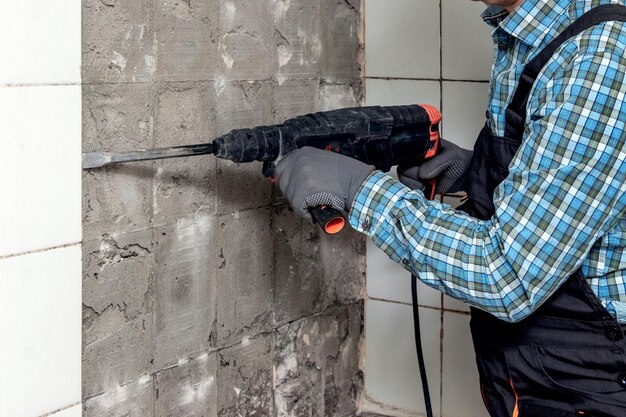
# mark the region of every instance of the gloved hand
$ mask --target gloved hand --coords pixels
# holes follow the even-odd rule
[[[440,139],[439,150],[436,156],[423,162],[423,163],[417,166],[407,167],[398,167],[398,176],[400,181],[408,187],[413,189],[424,190],[424,182],[432,179],[437,178],[437,186],[436,193],[441,194],[457,192],[463,190],[464,183],[461,179],[466,173],[473,155],[473,151],[464,149],[448,141]]]
[[[309,209],[322,205],[329,206],[341,211],[349,211],[358,191],[374,168],[359,161],[330,151],[324,151],[310,147],[304,147],[289,154],[276,165],[275,176],[282,192],[293,208],[303,216],[310,219]]]

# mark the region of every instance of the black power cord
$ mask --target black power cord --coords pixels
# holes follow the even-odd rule
[[[421,339],[419,312],[418,305],[417,282],[417,277],[412,274],[411,280],[413,311],[415,341],[420,374],[423,391],[426,414],[427,417],[433,417],[432,407],[428,384],[428,380],[426,372]]]

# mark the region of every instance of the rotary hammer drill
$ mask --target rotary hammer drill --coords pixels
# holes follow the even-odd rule
[[[383,171],[387,171],[397,165],[416,165],[425,159],[433,157],[437,152],[439,141],[439,125],[442,117],[437,109],[428,105],[379,106],[339,109],[295,117],[277,125],[261,126],[249,129],[237,129],[217,138],[210,143],[118,153],[95,152],[83,154],[83,169],[90,169],[118,163],[208,154],[238,163],[257,161],[263,162],[263,175],[273,177],[274,164],[289,153],[305,146],[309,146],[339,153],[359,160]],[[329,207],[318,207],[311,210],[312,217],[326,233],[333,234],[342,230],[345,225],[343,214]],[[435,190],[435,183],[429,183],[425,192],[426,197],[433,199]]]

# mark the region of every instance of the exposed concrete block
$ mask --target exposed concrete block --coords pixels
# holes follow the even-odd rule
[[[143,164],[107,168],[83,173],[83,239],[95,239],[110,233],[126,233],[144,229],[150,226],[150,220],[152,212],[152,178],[153,172],[149,165]]]
[[[216,37],[218,0],[193,1],[187,0],[155,1],[155,31],[158,44],[156,81],[189,81],[208,80],[213,78],[216,67],[217,45]]]
[[[106,234],[117,234],[144,229],[150,226],[152,214],[152,198],[153,176],[152,163],[144,162],[87,171],[83,172],[83,225],[85,240],[97,239]],[[109,151],[125,151],[153,147],[153,106],[154,96],[152,87],[145,84],[129,84],[125,85],[83,85],[83,150],[87,152],[96,150]]]
[[[274,268],[274,312],[276,322],[281,323],[312,314],[320,310],[322,291],[323,273],[319,260],[320,241],[318,227],[296,215],[287,205],[275,207],[272,216],[273,252]]]
[[[153,378],[149,375],[145,375],[136,381],[120,386],[112,387],[102,394],[98,396],[84,399],[83,404],[83,417],[154,417],[154,383]]]
[[[316,104],[319,86],[319,80],[314,79],[310,80],[289,80],[275,87],[273,93],[273,123],[281,123],[290,118],[314,112],[316,108]]]
[[[153,250],[153,237],[152,229],[115,236],[106,236],[99,240],[83,242],[83,302],[85,306],[93,309],[97,314],[101,314],[105,309],[112,307],[124,312],[129,319],[133,319],[143,313],[149,296],[152,283],[152,273],[154,261]]]
[[[289,210],[277,187],[261,175],[261,163],[239,165],[207,156],[153,162],[134,163],[84,173],[84,217],[83,400],[85,417],[203,416],[210,417],[345,417],[355,415],[362,381],[358,367],[364,281],[364,240],[353,232],[330,238]],[[233,129],[278,123],[300,114],[359,105],[362,101],[358,11],[361,0],[190,0],[153,1],[147,0],[84,0],[83,9],[84,151],[120,151],[206,142]]]
[[[272,338],[268,335],[262,335],[253,339],[249,339],[240,344],[221,350],[218,354],[218,382],[217,401],[219,417],[239,417],[244,416],[267,417],[273,416],[273,367]]]
[[[272,89],[271,82],[265,81],[227,82],[228,81],[218,80],[214,83],[216,94],[216,101],[220,104],[217,107],[217,135],[225,134],[233,129],[244,128],[248,128],[271,123],[271,119]]]
[[[236,164],[229,161],[218,160],[216,175],[217,179],[218,213],[222,214],[235,213],[240,210],[243,210],[267,206],[271,203],[272,195],[272,185],[270,179],[266,178],[262,175],[262,163],[257,162],[244,164]]]
[[[172,417],[176,416],[195,417],[217,417],[217,368],[216,353],[209,354],[204,353],[196,359],[180,363],[175,367],[158,372],[156,376],[156,388],[155,417]]]
[[[228,0],[219,2],[218,59],[218,79],[235,80],[267,80],[271,78],[277,67],[274,57],[275,51],[273,39],[272,15],[274,0],[258,0],[254,1],[242,0]]]
[[[116,308],[110,307],[98,315],[94,310],[83,307],[83,396],[87,397],[109,391],[115,387],[127,384],[143,375],[151,373],[153,353],[152,346],[152,311],[148,310],[133,319],[128,319],[123,312]]]
[[[156,91],[156,108],[154,141],[156,147],[162,147],[193,144],[212,141],[216,133],[216,97],[215,82],[170,82],[157,84]]]
[[[322,46],[320,35],[320,2],[308,0],[281,0],[276,2],[276,10],[274,16],[276,32],[275,39],[279,69],[277,79],[281,85],[286,79],[313,79],[319,77]]]
[[[211,214],[215,214],[217,209],[216,162],[213,155],[156,161],[153,224],[158,225],[171,224],[180,218]],[[194,83],[172,83],[162,84],[157,87],[157,99],[154,134],[156,147],[176,146],[211,142],[215,135],[215,89],[212,82],[196,82]]]
[[[271,82],[254,82],[234,83],[218,82],[216,84],[218,107],[217,117],[218,135],[226,133],[233,129],[242,128],[247,128],[271,123]],[[231,213],[238,210],[267,206],[271,201],[271,182],[261,175],[262,163],[238,164],[223,160],[217,160],[217,188],[219,205],[217,210],[221,214]]]
[[[155,259],[156,263],[155,284],[155,368],[160,369],[174,365],[207,350],[215,336],[214,331],[216,297],[214,272],[215,262],[215,217],[199,216],[191,219],[181,219],[176,224],[155,229]]]
[[[153,146],[154,142],[153,137],[154,90],[152,85],[143,83],[133,83],[124,85],[112,84],[83,85],[83,151],[127,151],[139,149],[140,147]]]
[[[83,394],[86,397],[100,394],[112,388],[127,384],[137,380],[143,375],[150,374],[152,367],[153,312],[152,307],[152,265],[154,261],[152,253],[152,230],[147,230],[114,237],[108,236],[101,240],[85,242],[83,248]]]
[[[362,91],[360,81],[356,80],[349,83],[332,84],[323,82],[320,85],[318,96],[317,111],[325,111],[349,107],[358,107],[362,101]]]
[[[312,316],[289,324],[277,329],[275,348],[275,401],[277,417],[307,416],[316,417],[343,417],[356,415],[358,396],[362,389],[363,377],[359,365],[359,347],[361,342],[363,329],[363,302],[328,310],[322,316]]]
[[[82,80],[86,83],[151,81],[155,70],[154,32],[153,21],[154,17],[153,2],[149,0],[84,0],[82,16]]]
[[[360,77],[362,62],[363,62],[362,49],[360,42],[360,8],[361,0],[321,0],[321,30],[322,36],[321,73],[322,79],[331,81],[356,79]]]
[[[330,236],[320,233],[320,262],[324,275],[324,291],[323,298],[325,306],[348,304],[364,298],[366,269],[365,254],[365,237],[348,227],[341,234]]]
[[[267,330],[271,327],[272,279],[272,248],[270,228],[270,209],[255,209],[219,217],[217,244],[217,291],[218,295],[217,316],[218,347],[239,342],[244,336],[253,335],[261,331]]]

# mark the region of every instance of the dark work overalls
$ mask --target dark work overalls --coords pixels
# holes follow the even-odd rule
[[[477,309],[472,310],[471,327],[484,401],[492,417],[590,417],[607,416],[626,417],[626,343],[624,337],[626,326],[621,326],[601,304],[582,274],[580,270],[572,276],[535,312],[519,323],[507,323]],[[521,143],[526,116],[526,106],[530,91],[539,72],[562,43],[585,29],[604,21],[626,21],[626,7],[611,5],[594,8],[571,25],[526,65],[513,99],[506,111],[505,137],[495,136],[487,125],[482,131],[475,146],[466,188],[470,200],[460,208],[475,217],[487,220],[494,215],[493,195],[495,188],[508,176],[508,167]]]

